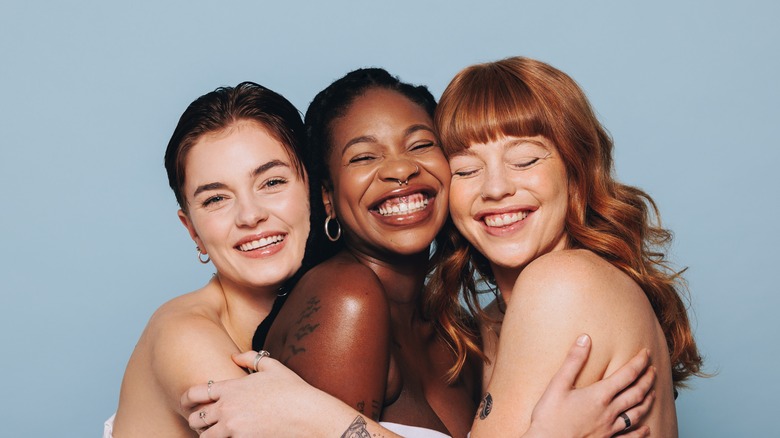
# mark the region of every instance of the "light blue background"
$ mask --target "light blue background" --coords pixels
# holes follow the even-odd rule
[[[774,1],[724,1],[674,2],[584,1],[550,2],[361,1],[295,2],[230,1],[120,2],[90,1],[48,2],[3,0],[0,9],[0,185],[4,192],[0,216],[0,299],[0,436],[100,436],[103,420],[115,410],[121,378],[127,359],[150,314],[165,300],[203,285],[213,268],[197,263],[194,246],[176,217],[176,204],[166,182],[162,161],[164,148],[181,112],[192,99],[218,86],[252,79],[284,94],[302,111],[317,91],[352,68],[381,65],[408,81],[428,84],[437,97],[458,70],[470,64],[521,54],[547,61],[569,73],[582,85],[617,144],[617,171],[622,181],[645,188],[658,201],[665,223],[677,233],[672,258],[688,269],[697,341],[715,378],[693,380],[694,390],[681,392],[678,407],[682,437],[771,436],[777,413],[779,343],[777,261],[780,186],[778,140],[780,89],[780,14]]]

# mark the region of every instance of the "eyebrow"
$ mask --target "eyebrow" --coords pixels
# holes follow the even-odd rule
[[[276,167],[283,167],[290,168],[289,164],[280,160],[273,160],[259,166],[251,172],[251,176],[254,178]],[[224,183],[218,182],[213,182],[198,186],[192,195],[195,197],[199,194],[205,191],[223,189],[227,187]]]
[[[377,137],[369,135],[352,138],[346,143],[342,151],[342,155],[352,146],[359,143],[378,143]],[[428,131],[433,134],[435,134],[434,130],[430,126],[423,124],[414,124],[405,129],[403,133],[404,137],[408,137],[414,133],[421,130]]]

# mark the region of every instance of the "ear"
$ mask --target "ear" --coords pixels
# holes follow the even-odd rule
[[[207,254],[206,250],[195,229],[192,222],[188,216],[183,210],[179,209],[177,214],[181,222],[188,231],[191,238],[203,254]]]
[[[334,218],[336,217],[335,207],[332,202],[333,197],[332,194],[332,188],[329,188],[327,184],[323,183],[321,187],[322,195],[322,201],[324,205],[327,216]]]

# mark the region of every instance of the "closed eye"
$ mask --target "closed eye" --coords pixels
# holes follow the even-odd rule
[[[435,146],[437,146],[436,143],[432,142],[415,143],[410,149],[412,151],[422,151],[426,150]]]
[[[473,168],[470,168],[466,169],[460,169],[456,171],[453,172],[453,176],[464,177],[474,176],[479,170],[480,169]]]
[[[349,164],[367,162],[374,160],[376,157],[372,155],[359,155],[349,159]]]
[[[537,163],[540,159],[541,158],[534,158],[527,161],[512,164],[514,167],[519,168],[527,168]]]

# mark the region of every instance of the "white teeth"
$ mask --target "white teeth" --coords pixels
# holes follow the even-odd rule
[[[491,227],[504,227],[523,220],[528,216],[528,211],[524,211],[517,213],[508,213],[504,214],[487,216],[484,218],[484,222]]]
[[[412,213],[425,209],[429,203],[429,199],[425,196],[421,194],[415,194],[407,197],[395,198],[387,201],[378,207],[379,213],[383,216],[399,215]]]
[[[266,237],[240,245],[239,248],[242,251],[248,251],[256,249],[270,245],[284,240],[284,235],[276,235],[272,236]]]

